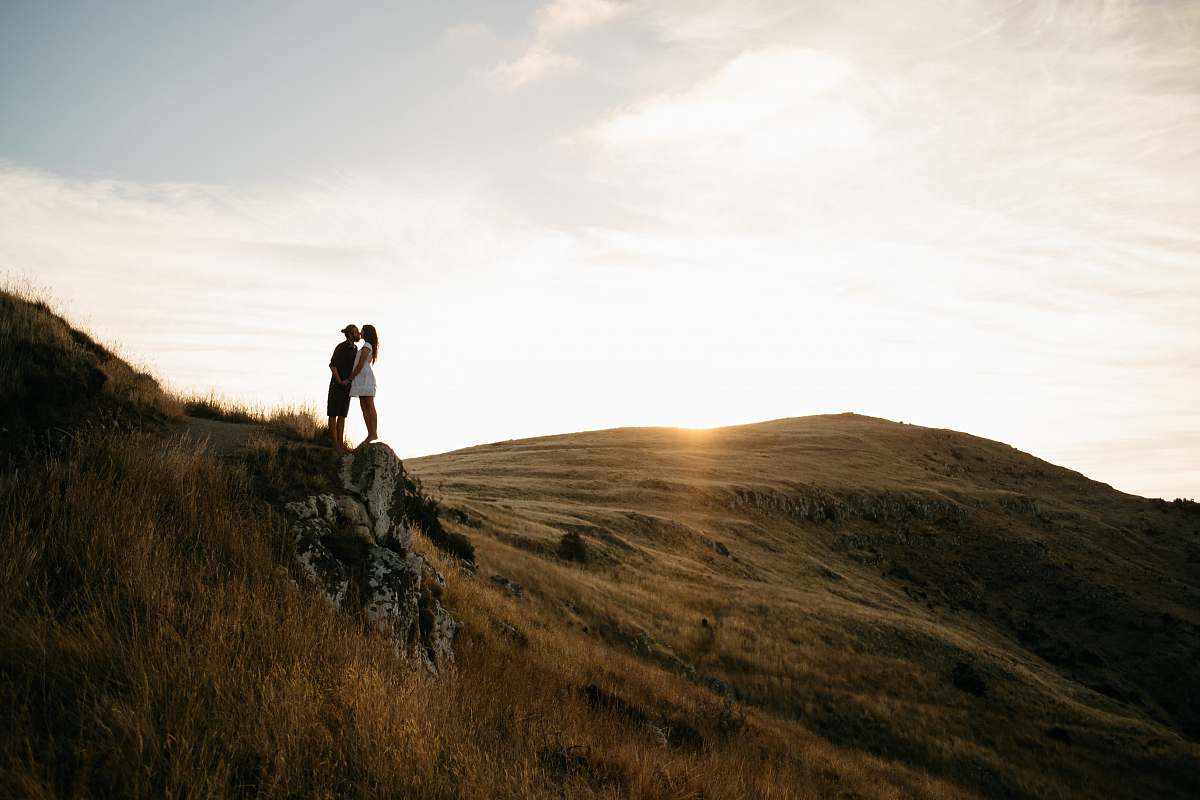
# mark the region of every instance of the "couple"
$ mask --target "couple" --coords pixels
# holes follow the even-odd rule
[[[332,373],[328,391],[327,409],[330,434],[334,449],[346,452],[350,450],[344,442],[344,427],[352,397],[358,397],[368,432],[364,444],[377,439],[377,412],[374,405],[376,386],[372,365],[378,358],[379,341],[375,326],[368,324],[363,326],[361,333],[358,327],[352,324],[342,329],[345,340],[337,345],[329,364]],[[359,340],[363,342],[361,349],[355,345]]]

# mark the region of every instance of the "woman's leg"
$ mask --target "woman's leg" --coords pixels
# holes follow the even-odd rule
[[[369,442],[377,439],[377,413],[374,404],[374,398],[369,396],[362,396],[360,400],[365,422],[368,430],[367,437],[364,441]]]
[[[369,437],[369,433],[371,429],[370,402],[372,402],[372,398],[365,396],[359,396],[359,401],[364,423],[368,430],[368,438],[364,439],[362,444],[371,441]]]

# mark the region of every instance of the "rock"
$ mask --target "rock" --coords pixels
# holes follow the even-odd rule
[[[317,519],[331,522],[334,518],[333,510],[336,506],[336,499],[331,494],[323,494],[308,497],[301,501],[292,502],[285,504],[285,510],[295,515],[298,519],[303,520]]]
[[[732,698],[733,694],[728,684],[720,679],[710,676],[703,676],[700,680],[701,683],[723,697]]]
[[[371,517],[361,502],[347,495],[333,496],[328,493],[309,497],[302,501],[288,503],[284,508],[298,518],[292,530],[296,533],[303,532],[325,539],[335,554],[342,557],[358,548],[376,544]]]
[[[445,589],[447,585],[445,576],[431,564],[425,563],[425,577],[427,582],[431,582],[441,589]]]
[[[427,652],[432,661],[435,672],[439,672],[454,661],[453,642],[460,624],[446,611],[436,599],[432,599],[431,607],[422,610],[422,634]],[[431,619],[427,630],[424,619]]]
[[[286,504],[285,510],[294,517],[291,530],[295,543],[295,557],[300,573],[318,587],[328,604],[339,609],[353,601],[352,613],[360,608],[369,624],[392,641],[395,652],[435,673],[454,662],[453,643],[460,625],[440,602],[447,585],[446,577],[411,549],[411,531],[399,517],[406,501],[405,490],[413,484],[405,478],[402,464],[388,446],[374,442],[344,457],[339,474],[347,494],[321,494]]]
[[[342,495],[337,497],[335,501],[340,521],[348,525],[362,525],[372,527],[372,520],[365,506],[357,500],[347,495]]]
[[[411,534],[407,526],[398,518],[403,494],[403,464],[388,445],[378,442],[374,442],[358,448],[343,458],[340,475],[344,488],[363,502],[372,521],[372,532],[376,541],[398,552],[407,551],[411,540]]]
[[[502,575],[495,574],[490,577],[490,581],[509,593],[512,597],[519,598],[523,597],[524,591],[521,585]]]
[[[394,518],[383,537],[378,540],[381,545],[399,552],[404,552],[408,550],[411,544],[412,531],[404,520],[399,518]]]
[[[372,520],[363,504],[354,498],[347,495],[341,495],[336,498],[336,518],[333,525],[333,535],[349,542],[360,542],[369,546],[378,543],[374,535]]]
[[[329,605],[336,609],[340,608],[347,595],[350,583],[348,570],[321,541],[320,537],[310,532],[301,531],[295,538],[295,560],[302,574],[315,585]]]
[[[384,547],[371,547],[367,556],[363,610],[368,620],[376,629],[396,642],[399,652],[407,652],[409,645],[418,639],[418,601],[420,593],[423,557],[411,552],[405,558]]]

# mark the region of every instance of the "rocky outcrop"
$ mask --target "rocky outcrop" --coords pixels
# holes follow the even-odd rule
[[[335,609],[341,608],[350,586],[349,572],[325,545],[320,537],[305,529],[295,529],[295,560],[301,574],[317,587],[326,601]]]
[[[443,576],[411,548],[411,532],[401,513],[405,482],[402,462],[387,445],[371,442],[344,456],[339,473],[343,493],[314,495],[285,505],[292,522],[297,572],[316,588],[332,607],[351,613],[392,642],[396,653],[436,673],[454,661],[453,641],[460,625],[439,601],[446,584]]]
[[[376,442],[361,447],[344,457],[339,476],[346,490],[362,501],[373,524],[374,539],[380,544],[403,552],[408,549],[412,534],[398,512],[403,503],[404,475],[402,463],[387,445]]]

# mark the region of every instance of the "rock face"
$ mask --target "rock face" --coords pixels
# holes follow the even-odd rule
[[[295,541],[295,558],[299,572],[312,583],[332,607],[354,614],[392,642],[396,653],[437,673],[454,661],[453,641],[460,625],[439,601],[446,579],[411,549],[411,532],[401,516],[405,485],[403,464],[386,444],[370,443],[345,456],[338,474],[345,493],[315,495],[284,506],[292,519],[291,531]]]
[[[320,537],[306,529],[295,530],[295,559],[302,574],[317,587],[327,602],[335,609],[339,609],[345,600],[350,584],[349,571],[330,551],[324,544]]]
[[[385,635],[406,646],[417,637],[418,606],[423,568],[423,559],[419,554],[411,553],[403,557],[386,548],[374,547],[369,552],[368,557],[363,610],[369,622]]]
[[[398,550],[407,550],[412,536],[398,512],[402,506],[404,486],[402,463],[388,446],[378,441],[360,447],[343,459],[340,475],[344,488],[362,501],[373,523],[374,540],[383,545],[393,542]]]

